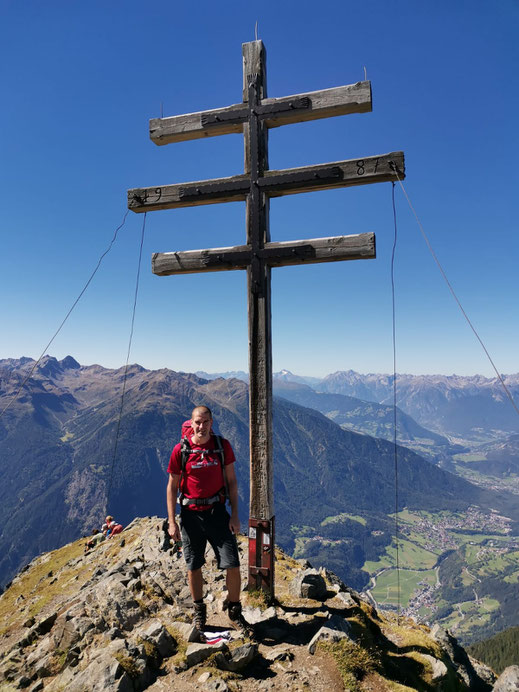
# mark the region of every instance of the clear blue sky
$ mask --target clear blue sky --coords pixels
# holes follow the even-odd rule
[[[83,286],[124,215],[128,188],[226,176],[243,172],[243,137],[235,135],[157,147],[148,138],[149,117],[183,113],[229,105],[241,100],[241,43],[254,39],[254,25],[267,48],[269,96],[281,96],[362,81],[365,67],[373,88],[373,112],[283,127],[270,132],[270,168],[284,168],[404,150],[407,168],[406,188],[449,278],[502,373],[519,372],[518,267],[519,256],[517,170],[519,3],[515,0],[363,0],[248,2],[96,0],[0,0],[1,101],[0,122],[2,339],[0,357],[38,356]],[[279,198],[271,204],[271,239],[281,240],[376,231],[378,259],[273,270],[273,368],[320,376],[336,370],[392,371],[390,261],[393,233],[390,183]],[[152,252],[242,244],[245,237],[245,204],[237,203],[148,213],[131,363],[189,371],[247,369],[246,281],[244,272],[155,278],[149,266]],[[396,264],[398,371],[414,373],[493,374],[442,280],[401,192],[397,190],[399,233]],[[118,367],[125,362],[143,215],[131,215],[86,294],[49,351],[60,359],[69,353],[82,363]]]

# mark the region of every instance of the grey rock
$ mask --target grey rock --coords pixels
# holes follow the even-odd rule
[[[40,680],[39,680],[30,688],[29,692],[39,692],[44,689],[44,683]]]
[[[349,622],[339,615],[335,614],[330,614],[327,621],[325,626],[332,629],[346,633],[349,637],[353,639],[351,626]]]
[[[273,662],[278,660],[283,661],[289,661],[293,660],[294,656],[292,649],[293,648],[286,645],[284,646],[279,646],[275,647],[263,655],[267,661]]]
[[[108,626],[117,627],[123,630],[131,630],[141,617],[141,612],[138,604],[134,599],[132,595],[120,582],[114,575],[101,580],[93,591],[86,596],[85,601],[85,606],[89,612],[90,617],[101,615]]]
[[[193,643],[189,645],[186,651],[186,662],[188,667],[194,666],[203,661],[216,652],[227,650],[227,646],[224,641],[211,645],[209,644]]]
[[[140,579],[141,578],[132,578],[126,585],[127,589],[128,589],[134,592],[140,591],[142,588],[142,583]]]
[[[160,656],[163,658],[171,656],[177,650],[176,642],[163,625],[158,620],[149,626],[144,632],[142,636],[153,643],[156,647]]]
[[[353,608],[358,607],[358,602],[356,602],[350,593],[346,591],[341,591],[337,593],[336,599],[337,598],[342,601],[342,602],[346,608]]]
[[[198,683],[200,683],[202,684],[208,681],[211,676],[211,673],[207,671],[201,675],[200,676],[198,679]]]
[[[266,622],[277,618],[277,613],[275,607],[270,607],[263,611],[258,607],[254,607],[247,606],[243,608],[243,614],[245,618],[249,624],[257,624],[261,622]]]
[[[348,591],[348,588],[340,578],[333,572],[322,566],[319,571],[326,580],[333,586],[335,590],[340,591]]]
[[[34,666],[47,654],[51,653],[55,647],[51,636],[45,637],[27,657],[25,660],[26,664],[30,667]]]
[[[130,677],[117,660],[112,657],[109,653],[105,652],[96,658],[80,673],[67,683],[67,692],[98,692],[133,692],[134,688]]]
[[[335,621],[331,621],[338,616],[334,616],[328,621],[326,626],[321,627],[308,644],[308,650],[310,654],[314,654],[319,641],[326,641],[337,642],[343,639],[347,639],[352,640],[348,630],[348,623],[344,620],[345,626]],[[342,617],[337,619],[342,620]]]
[[[442,679],[447,675],[448,670],[445,664],[441,661],[434,657],[427,654],[420,654],[421,658],[426,660],[431,667],[432,671],[432,677],[431,675],[432,682],[437,682]]]
[[[233,672],[238,672],[242,670],[257,656],[258,650],[258,645],[255,643],[247,643],[233,650],[226,655],[219,653],[215,659],[216,665],[220,668]]]
[[[122,638],[123,636],[122,631],[115,627],[113,627],[107,631],[106,634],[107,637],[112,640],[118,638]]]
[[[188,642],[197,642],[198,638],[198,634],[197,631],[193,625],[188,623],[174,621],[170,626],[175,629],[184,640]]]
[[[493,688],[494,692],[517,692],[519,689],[519,665],[513,665],[506,668],[497,679],[497,680]]]
[[[325,600],[327,597],[327,587],[324,578],[314,569],[307,569],[303,572],[298,574],[292,581],[289,588],[290,592],[295,596],[301,598],[305,598],[317,600]]]
[[[311,569],[312,567],[311,563],[306,559],[304,558],[300,558],[295,561],[300,565],[302,569]]]
[[[50,676],[52,669],[52,657],[50,653],[43,656],[36,661],[33,668],[35,674],[38,678],[42,678]]]
[[[432,638],[440,644],[447,654],[451,661],[453,666],[469,689],[487,689],[485,682],[480,678],[471,661],[466,651],[458,643],[456,639],[451,635],[449,631],[442,628],[437,624],[432,627],[431,634]]]
[[[494,672],[490,667],[479,661],[472,658],[469,654],[469,659],[477,674],[485,683],[491,687],[493,686],[497,678],[496,674]]]
[[[57,649],[66,650],[82,640],[87,632],[94,627],[92,620],[87,617],[76,617],[68,619],[66,615],[60,617],[57,621],[53,631],[52,636],[55,645]]]

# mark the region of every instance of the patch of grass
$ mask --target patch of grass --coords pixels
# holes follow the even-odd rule
[[[269,598],[268,594],[260,589],[253,589],[246,592],[246,598],[247,604],[254,608],[258,607],[262,610],[264,610],[272,604]]]
[[[453,458],[455,461],[459,461],[464,463],[468,463],[473,462],[482,461],[486,460],[486,454],[468,453],[460,453],[454,455]]]
[[[186,654],[188,646],[188,642],[184,638],[180,636],[178,632],[174,627],[170,626],[166,626],[167,631],[174,639],[177,643],[177,651],[175,655],[170,659],[173,666],[179,668],[183,668],[186,664]]]
[[[338,642],[320,641],[317,645],[317,649],[331,656],[334,660],[345,687],[353,692],[360,692],[360,687],[358,683],[367,673],[374,672],[380,663],[372,652],[347,639],[342,639]]]
[[[392,642],[397,642],[400,649],[415,649],[423,653],[426,653],[438,659],[442,659],[442,651],[441,647],[436,641],[431,638],[428,626],[420,625],[409,619],[404,619],[400,617],[400,623],[395,615],[389,613],[385,616],[382,631]]]
[[[218,668],[217,664],[218,654],[219,652],[215,652],[204,661],[204,665],[199,669],[200,675],[207,671],[214,677],[220,678],[226,682],[242,679],[242,676],[238,673],[228,671]]]
[[[406,607],[412,595],[419,587],[420,582],[425,582],[431,585],[436,584],[436,573],[432,570],[423,571],[407,570],[400,569],[399,572],[399,582],[396,570],[389,570],[378,576],[376,586],[372,591],[373,596],[377,602],[383,605],[385,604],[396,605],[399,600],[402,606]],[[398,593],[398,582],[400,585],[400,596]]]
[[[57,675],[64,669],[67,656],[67,652],[62,650],[56,649],[52,654],[50,662],[50,675],[53,676]]]
[[[114,658],[119,662],[122,667],[128,674],[132,679],[136,679],[139,676],[140,672],[134,660],[130,657],[125,655],[120,652],[114,653]]]
[[[157,646],[152,642],[148,640],[139,637],[137,641],[138,644],[141,644],[148,659],[150,659],[155,666],[159,666],[158,665],[161,659],[158,650]]]
[[[340,514],[327,517],[321,522],[321,526],[326,526],[327,524],[338,523],[342,523],[348,520],[350,520],[361,524],[366,527],[367,521],[363,517],[356,515],[349,514],[345,513],[340,513]]]
[[[58,573],[68,562],[83,555],[83,546],[81,541],[76,541],[52,552],[48,553],[44,559],[36,560],[29,570],[23,572],[5,592],[0,600],[0,618],[5,624],[6,631],[21,619],[25,620],[29,617],[37,617],[44,607],[57,596],[62,597],[66,592],[60,579]],[[22,594],[26,599],[29,594],[41,594],[45,594],[40,597],[30,606],[28,611],[21,612],[20,606],[16,603],[16,599]],[[70,571],[67,576],[82,575],[84,582],[90,577],[92,569],[82,566]],[[57,575],[58,577],[54,583],[50,583]]]

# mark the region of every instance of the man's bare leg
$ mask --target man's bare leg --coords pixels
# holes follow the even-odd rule
[[[194,602],[203,599],[203,580],[201,567],[197,569],[192,571],[188,569],[188,583],[191,595]]]
[[[239,567],[228,568],[226,573],[227,599],[231,602],[238,602],[240,599],[241,579]]]

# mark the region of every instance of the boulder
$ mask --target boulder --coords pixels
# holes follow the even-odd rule
[[[513,665],[506,668],[497,679],[493,688],[494,692],[517,692],[519,689],[519,665]]]
[[[354,608],[358,606],[358,603],[354,599],[351,594],[347,591],[341,591],[337,593],[336,597],[343,603],[344,607],[349,608]]]
[[[425,660],[430,666],[432,671],[432,675],[431,679],[433,683],[435,683],[441,680],[446,676],[448,671],[447,666],[443,662],[436,658],[427,654],[420,654],[420,658]]]
[[[310,654],[314,654],[319,641],[326,641],[337,642],[344,638],[353,641],[351,634],[351,627],[348,622],[339,616],[334,615],[327,621],[326,625],[320,628],[308,644],[308,650]]]
[[[104,652],[92,661],[84,670],[69,681],[66,688],[68,692],[85,692],[86,689],[90,692],[133,692],[134,688],[131,678],[119,662],[108,653]]]
[[[222,669],[233,672],[238,672],[242,670],[257,656],[258,650],[258,645],[255,643],[247,643],[225,654],[220,652],[215,658],[216,666]]]
[[[189,645],[186,651],[186,662],[188,667],[191,667],[205,660],[215,652],[228,650],[225,642],[221,641],[216,644],[211,644],[193,643]]]
[[[453,666],[469,689],[482,690],[486,690],[490,688],[485,681],[480,678],[471,661],[466,651],[458,643],[455,637],[453,637],[449,631],[442,628],[437,624],[431,629],[431,637],[440,644],[450,659]]]
[[[326,583],[322,575],[315,569],[306,569],[295,577],[292,581],[289,588],[291,594],[299,598],[305,598],[317,600],[326,600],[328,593]]]
[[[183,639],[188,642],[198,642],[198,633],[195,627],[191,624],[183,622],[176,621],[171,624],[171,626],[179,635]]]
[[[469,655],[470,661],[473,667],[480,679],[484,681],[489,687],[493,686],[497,678],[496,674],[494,672],[490,667],[483,663],[473,658]]]
[[[164,658],[171,656],[176,652],[177,648],[176,642],[163,625],[158,621],[154,621],[142,634],[143,639],[150,641],[155,645],[160,656]]]

